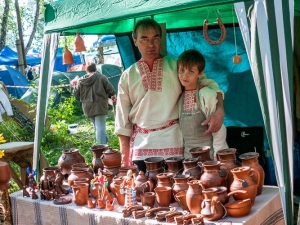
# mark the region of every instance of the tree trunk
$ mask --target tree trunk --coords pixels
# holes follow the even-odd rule
[[[7,25],[9,13],[9,0],[5,0],[5,4],[4,9],[2,20],[1,28],[0,41],[0,50],[1,50],[5,47],[6,43],[6,39]]]
[[[97,52],[98,50],[98,60],[97,64],[104,64],[104,58],[103,51],[103,47],[98,47]]]
[[[31,33],[27,44],[24,51],[25,51],[25,55],[27,54],[30,49],[30,47],[34,38],[37,28],[38,21],[40,12],[40,0],[36,0],[36,8],[34,20],[33,24],[33,28]]]

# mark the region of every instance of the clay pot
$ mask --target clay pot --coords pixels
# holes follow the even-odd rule
[[[212,160],[210,156],[211,147],[209,146],[201,146],[203,147],[199,147],[193,148],[191,149],[190,152],[192,156],[192,158],[199,158],[197,159],[201,162],[211,161]]]
[[[201,213],[207,221],[212,221],[221,219],[224,215],[225,214],[225,210],[217,195],[217,191],[219,191],[215,188],[210,188],[202,190],[202,191],[204,198],[201,205],[202,208]]]
[[[45,178],[52,177],[54,178],[53,181],[55,178],[56,174],[60,171],[60,168],[58,166],[55,166],[51,167],[47,167],[43,168],[43,174],[40,178],[40,182],[44,180]]]
[[[189,158],[191,159],[187,159],[183,160],[184,170],[182,174],[182,175],[186,175],[190,176],[190,177],[198,180],[199,179],[200,179],[202,173],[202,169],[201,168],[198,164],[198,159],[196,158]]]
[[[240,193],[246,194],[248,192],[243,190],[238,190],[228,193],[227,192],[227,188],[223,186],[218,186],[214,188],[218,189],[217,190],[217,194],[219,198],[219,199],[223,205],[229,202],[229,198],[235,194]]]
[[[231,183],[230,191],[243,190],[247,191],[247,194],[240,193],[238,194],[233,195],[234,200],[243,200],[249,198],[251,199],[251,202],[253,206],[257,193],[257,188],[259,184],[260,180],[260,176],[258,171],[252,168],[245,166],[242,167],[238,167],[231,170],[232,174],[233,172],[234,180],[232,184]],[[255,172],[258,179],[257,178],[257,183],[254,182],[252,177]]]
[[[173,196],[175,196],[178,192],[186,190],[188,190],[189,186],[188,184],[189,176],[185,175],[178,175],[178,174],[173,177],[174,183],[172,187]],[[175,199],[176,201],[176,198]]]
[[[10,181],[11,175],[8,164],[5,162],[0,161],[0,190],[3,191],[4,191],[10,188]]]
[[[120,192],[120,186],[123,181],[123,178],[119,177],[114,177],[110,185],[110,189],[111,191],[117,199],[118,204],[122,206],[124,205],[125,201],[125,194]]]
[[[85,161],[84,157],[80,154],[78,149],[72,148],[68,149],[66,149],[62,151],[62,155],[60,157],[58,161],[58,165],[61,169],[62,174],[67,175],[69,175],[70,174],[72,165],[76,163],[85,163]]]
[[[141,197],[140,195],[145,192],[152,192],[154,190],[154,186],[152,181],[147,179],[149,178],[146,176],[145,175],[143,171],[140,171],[138,176],[135,178],[134,183],[134,188],[136,191],[136,199],[139,203],[141,201]]]
[[[248,199],[235,201],[227,203],[225,206],[228,214],[232,217],[242,217],[247,216],[250,212],[252,207],[251,200],[249,197]]]
[[[107,171],[111,172],[113,175],[113,176],[117,176],[117,175],[119,172],[120,166],[114,167],[108,167],[104,166],[104,170]]]
[[[81,177],[83,178],[78,178],[74,179],[73,184],[75,185],[80,183],[84,183],[89,185],[90,180],[88,179],[90,178],[85,178]]]
[[[260,165],[258,160],[259,156],[259,153],[253,152],[250,152],[242,154],[238,157],[241,159],[242,163],[244,166],[248,166],[255,169],[259,172],[260,176],[260,181],[258,185],[257,194],[258,195],[260,195],[262,193],[262,189],[264,182],[265,177],[265,173],[262,166]],[[256,184],[258,180],[258,178],[254,172],[253,177],[253,179]]]
[[[77,168],[79,167],[72,169],[67,181],[68,181],[69,186],[72,187],[73,184],[75,179],[82,178],[88,178],[89,180],[89,184],[92,179],[93,179],[93,174],[92,176],[89,172],[89,169],[87,168]]]
[[[91,151],[93,156],[92,164],[93,170],[94,173],[97,174],[99,168],[103,169],[104,167],[101,158],[103,152],[107,150],[108,150],[108,145],[104,144],[99,144],[101,145],[95,145],[90,148]]]
[[[162,166],[162,164],[164,160],[164,158],[160,157],[149,157],[151,158],[146,158],[144,161],[146,165],[147,173],[146,171],[146,176],[148,176],[148,179],[152,181],[154,185],[154,188],[157,184],[157,179],[156,175],[160,173],[164,172],[164,170]]]
[[[230,190],[230,186],[233,181],[233,174],[231,173],[231,169],[238,167],[240,167],[239,166],[236,159],[236,149],[234,148],[230,148],[226,149],[218,150],[216,153],[217,159],[222,163],[226,164],[229,169],[229,173],[227,177],[227,188],[228,192]],[[221,167],[221,171],[222,173],[226,173],[227,172],[227,168],[225,167]]]
[[[87,163],[76,163],[72,165],[72,169],[77,168],[87,168],[89,173],[93,176],[94,173],[92,168],[89,167]]]
[[[171,194],[172,188],[170,187],[156,187],[154,190],[156,194],[157,205],[160,207],[169,207],[169,206],[171,203]]]
[[[141,202],[143,206],[148,206],[152,208],[154,206],[155,200],[155,193],[153,192],[143,192],[145,193],[141,193],[140,196]]]
[[[157,186],[155,187],[171,187],[171,190],[173,185],[172,178],[175,175],[172,173],[160,173],[156,175],[157,179]],[[171,203],[175,202],[175,199],[172,192],[171,194]]]
[[[88,203],[88,208],[95,208],[96,206],[96,200],[92,198],[88,198],[88,202],[87,205]]]
[[[229,173],[229,169],[226,164],[222,163],[221,163],[218,161],[209,161],[201,163],[204,169],[204,173],[201,176],[200,180],[201,180],[204,187],[206,188],[210,188],[218,186],[225,186],[226,188],[226,183],[227,177]],[[222,173],[220,167],[223,166],[227,168],[227,172],[225,175],[223,172]]]
[[[103,165],[108,168],[119,167],[121,166],[121,156],[120,152],[116,149],[107,149],[109,150],[105,150],[100,158],[101,158]]]
[[[189,187],[186,194],[186,201],[189,211],[193,214],[200,214],[201,210],[201,204],[203,199],[202,194],[203,187],[200,181],[198,180],[192,180],[188,182]]]
[[[187,190],[182,190],[184,191],[180,191],[174,195],[175,199],[179,205],[183,210],[189,210],[188,205],[187,207],[186,196]]]
[[[73,194],[73,202],[78,206],[80,206],[87,205],[88,201],[88,184],[86,184],[80,183],[82,184],[77,184],[72,186]]]
[[[167,172],[171,172],[175,174],[179,172],[183,171],[183,165],[182,161],[184,160],[184,157],[170,157],[165,159],[165,163],[167,164],[168,170]]]
[[[127,174],[128,170],[132,170],[133,175],[134,177],[138,176],[139,171],[138,170],[137,166],[133,165],[135,166],[130,166],[120,167],[119,172],[117,175],[118,177],[127,176]]]

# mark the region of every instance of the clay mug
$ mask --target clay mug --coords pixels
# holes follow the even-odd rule
[[[148,206],[152,208],[153,208],[153,207],[155,203],[155,193],[153,192],[145,192],[140,194],[141,201],[143,206]]]
[[[186,196],[187,190],[182,190],[184,191],[178,191],[180,192],[176,193],[174,197],[175,197],[175,199],[179,205],[183,210],[189,210],[188,205],[187,207]]]
[[[160,207],[169,207],[169,206],[171,202],[171,194],[172,188],[170,187],[158,187],[154,189],[154,190],[156,194],[157,205]]]
[[[75,184],[72,186],[73,194],[73,202],[78,206],[80,206],[87,205],[88,201],[88,184],[80,183],[82,184]]]

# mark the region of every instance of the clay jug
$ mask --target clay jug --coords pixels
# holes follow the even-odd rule
[[[120,167],[119,172],[117,175],[118,177],[127,176],[127,174],[128,170],[132,170],[132,173],[135,178],[137,176],[139,171],[138,170],[137,166],[133,165],[135,166],[130,166]]]
[[[98,173],[98,169],[101,168],[103,171],[103,164],[101,160],[101,158],[103,151],[108,150],[108,145],[106,144],[102,144],[100,145],[95,145],[90,148],[91,151],[93,156],[92,163],[93,172],[96,174]]]
[[[0,161],[0,189],[1,191],[5,191],[5,190],[9,189],[10,185],[10,181],[11,175],[8,164],[6,162]]]
[[[157,204],[160,207],[169,207],[169,206],[171,203],[171,191],[172,191],[171,187],[157,187],[153,190],[155,191]]]
[[[143,161],[145,162],[147,171],[146,172],[146,176],[148,176],[148,179],[152,181],[155,188],[157,184],[157,179],[156,175],[160,173],[164,172],[163,165],[163,161],[165,160],[161,157],[149,157],[151,158],[147,158]]]
[[[233,181],[233,175],[230,170],[239,166],[236,159],[236,149],[234,148],[229,148],[227,149],[218,150],[216,153],[217,159],[222,163],[226,164],[229,169],[229,172],[227,178],[227,188],[228,192],[230,190],[230,186]],[[221,172],[225,173],[227,172],[227,168],[225,167],[221,167]]]
[[[109,149],[104,151],[101,157],[100,157],[104,166],[109,168],[114,167],[120,167],[121,165],[121,156],[120,152],[116,149]]]
[[[187,175],[180,175],[178,174],[173,177],[174,183],[172,187],[173,196],[175,196],[178,192],[186,190],[188,190],[189,186],[188,184],[189,178],[189,176]]]
[[[58,161],[58,165],[61,169],[62,174],[67,175],[69,175],[71,171],[72,167],[73,164],[78,163],[85,163],[85,161],[84,157],[80,154],[78,149],[72,148],[70,148],[62,151],[62,155],[60,157]]]
[[[212,151],[210,146],[203,146],[201,147],[192,148],[190,151],[190,152],[192,156],[192,158],[198,158],[200,162],[212,161],[210,160],[212,160],[210,156],[210,151]]]
[[[125,193],[121,193],[120,190],[120,186],[123,181],[123,178],[121,177],[114,177],[110,185],[110,189],[111,191],[117,199],[118,204],[122,206],[124,205],[125,201]]]
[[[202,194],[203,187],[200,181],[198,180],[192,180],[188,182],[189,187],[186,194],[186,201],[189,211],[193,214],[200,214],[201,210],[201,204],[203,199]]]
[[[184,160],[184,157],[170,157],[165,159],[165,163],[167,164],[168,170],[167,172],[171,172],[175,174],[180,172],[180,174],[183,170],[183,165],[182,161]]]
[[[88,201],[88,184],[83,184],[83,183],[81,184],[77,184],[72,186],[73,194],[73,202],[78,206],[80,206],[87,205]]]
[[[204,217],[206,220],[211,221],[218,220],[222,218],[225,214],[225,208],[220,201],[217,195],[217,189],[215,188],[209,188],[202,190],[202,191],[204,198],[201,205],[202,208],[201,213]]]
[[[170,187],[172,190],[173,182],[172,177],[175,175],[172,173],[160,173],[156,175],[157,179],[157,186],[155,187]],[[171,203],[175,202],[175,199],[172,192],[171,197]]]
[[[147,179],[149,178],[146,176],[145,175],[143,171],[140,171],[137,177],[135,178],[134,183],[134,188],[136,191],[136,199],[139,203],[141,200],[141,194],[145,192],[152,192],[154,190],[154,186],[152,181]]]
[[[219,198],[219,199],[223,205],[229,202],[229,198],[235,194],[240,193],[246,194],[248,192],[244,190],[238,190],[228,193],[227,192],[227,188],[223,186],[218,186],[214,188],[218,189],[217,190],[217,194]]]
[[[89,179],[89,183],[93,178],[93,174],[92,176],[89,172],[89,169],[87,168],[77,168],[79,167],[72,169],[67,181],[68,181],[69,186],[72,187],[73,184],[75,179],[80,178],[87,178]]]
[[[230,191],[243,190],[247,191],[247,194],[236,194],[232,197],[236,200],[243,200],[249,198],[251,199],[251,203],[253,206],[257,193],[257,188],[260,182],[260,177],[259,173],[256,169],[248,167],[249,166],[244,166],[242,167],[238,167],[231,170],[232,174],[233,172],[234,180],[232,184],[231,183]],[[256,174],[257,178],[256,184],[253,180],[254,174]]]
[[[206,188],[210,188],[218,186],[225,186],[226,188],[226,183],[227,177],[229,173],[229,169],[226,164],[222,163],[221,163],[218,161],[206,161],[208,162],[203,162],[201,163],[204,169],[204,173],[201,176],[200,180],[202,181],[202,185]],[[225,174],[221,171],[220,167],[223,166],[227,168],[227,172]]]
[[[201,176],[202,172],[201,168],[198,164],[198,158],[189,158],[191,159],[187,159],[183,160],[184,170],[182,174],[183,175],[189,175],[190,177],[198,180]]]
[[[247,153],[242,154],[238,157],[241,159],[242,163],[244,166],[248,166],[255,169],[259,172],[260,176],[260,181],[258,186],[257,195],[259,195],[262,193],[262,189],[264,182],[265,177],[265,173],[262,166],[260,165],[258,160],[259,156],[259,153],[253,152],[249,152]],[[258,179],[255,173],[253,175],[253,179],[256,184],[258,180]]]
[[[187,190],[182,190],[184,191],[180,191],[174,195],[175,199],[180,207],[184,210],[189,210],[188,205],[187,207],[186,196]]]

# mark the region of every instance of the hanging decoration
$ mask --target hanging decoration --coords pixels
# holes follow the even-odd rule
[[[82,36],[81,38],[79,31],[78,33],[77,31],[75,40],[74,42],[75,52],[79,52],[86,51],[86,50],[83,39],[82,40]]]
[[[65,50],[63,54],[63,65],[65,65],[74,64],[74,61],[72,53],[69,50],[67,44],[66,35],[65,38]]]
[[[235,28],[234,17],[233,9],[232,7],[232,11],[233,25],[234,34],[235,48],[235,56],[233,58],[233,63],[235,64],[239,64],[242,60],[241,55],[240,57],[237,53],[237,49],[236,36],[236,32]]]

